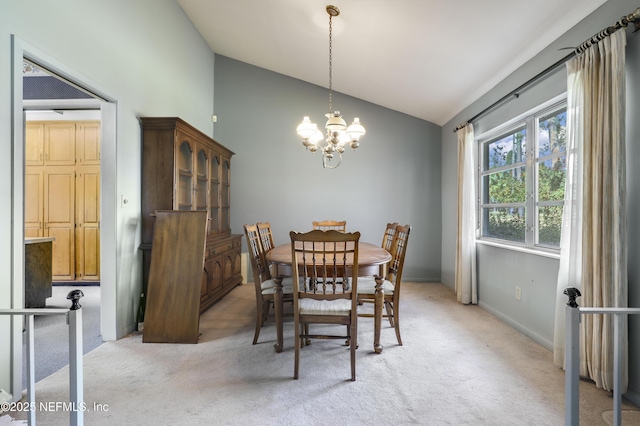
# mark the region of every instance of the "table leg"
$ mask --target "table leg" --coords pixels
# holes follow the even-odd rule
[[[379,354],[383,351],[383,347],[380,343],[380,339],[382,319],[383,312],[384,298],[384,292],[382,286],[384,279],[377,276],[375,278],[376,284],[374,298],[375,303],[374,306],[374,352]]]
[[[277,353],[282,352],[283,348],[283,294],[282,283],[283,277],[282,276],[274,278],[275,287],[274,288],[274,307],[276,322],[276,327],[277,341],[274,347]]]

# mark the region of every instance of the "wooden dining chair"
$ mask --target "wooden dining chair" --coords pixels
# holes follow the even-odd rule
[[[336,230],[342,232],[346,232],[346,221],[323,220],[325,221],[312,221],[313,230],[325,230],[323,231],[332,230]]]
[[[298,265],[299,272],[293,275],[293,292],[295,347],[294,380],[299,378],[300,349],[312,339],[346,339],[350,347],[351,370],[351,380],[355,382],[356,374],[357,322],[358,252],[360,232],[346,233],[333,230],[326,231],[314,230],[306,233],[290,232],[292,259],[292,265]],[[346,326],[346,334],[310,334],[308,324],[329,324]]]
[[[251,225],[245,224],[244,227],[252,267],[256,298],[256,325],[253,342],[254,346],[257,342],[259,337],[260,331],[269,315],[270,309],[274,304],[274,298],[275,282],[271,274],[265,255],[260,234],[257,225]],[[293,284],[291,277],[284,277],[282,282],[283,294],[283,301],[292,301]]]
[[[388,250],[392,255],[392,259],[387,268],[387,273],[384,278],[378,275],[365,277],[359,277],[358,294],[358,299],[359,303],[375,303],[376,285],[380,285],[384,293],[384,297],[383,301],[386,312],[382,318],[388,318],[390,325],[395,328],[396,337],[399,345],[403,345],[400,332],[399,313],[402,274],[407,246],[411,229],[410,225],[401,226],[399,225],[395,227],[395,234],[390,247]],[[360,312],[359,317],[374,317],[375,314]]]

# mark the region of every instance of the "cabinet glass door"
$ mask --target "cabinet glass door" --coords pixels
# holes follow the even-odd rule
[[[220,225],[221,231],[225,231],[230,230],[230,163],[228,159],[223,160],[222,175],[222,180],[220,190]]]
[[[208,193],[207,188],[209,179],[208,174],[209,174],[208,165],[208,156],[204,149],[198,149],[198,152],[196,162],[196,185],[195,190],[196,210],[207,210],[208,202]]]
[[[209,232],[212,233],[220,233],[220,211],[219,213],[220,205],[219,195],[220,193],[220,160],[218,156],[212,156],[211,162],[210,185],[210,208],[211,216]]]
[[[177,179],[177,192],[176,196],[177,206],[177,210],[192,210],[193,203],[192,199],[193,187],[193,151],[191,146],[188,141],[183,141],[179,147],[177,155],[178,162]]]

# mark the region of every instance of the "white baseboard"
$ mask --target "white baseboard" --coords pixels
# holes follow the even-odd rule
[[[487,305],[479,301],[478,306],[510,326],[536,342],[547,349],[553,352],[553,342],[545,338],[539,334],[533,331],[519,323],[499,312]]]

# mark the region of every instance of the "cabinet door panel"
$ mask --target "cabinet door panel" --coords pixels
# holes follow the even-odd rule
[[[234,264],[234,256],[231,254],[227,252],[227,253],[224,257],[224,265],[223,277],[225,281],[225,282],[233,278]]]
[[[74,229],[63,227],[48,227],[46,236],[55,238],[52,247],[52,272],[53,280],[75,280],[74,255]]]
[[[100,266],[99,262],[100,256],[100,233],[98,228],[86,227],[83,226],[77,230],[76,234],[78,242],[77,246],[79,254],[77,264],[78,274],[78,278],[82,280],[93,281],[98,281],[100,278]]]
[[[44,208],[43,203],[44,199],[43,188],[43,173],[41,168],[37,169],[33,167],[27,167],[25,174],[25,209],[24,213],[25,217],[25,237],[43,237],[43,220]]]
[[[78,214],[77,221],[78,225],[76,242],[77,252],[77,259],[76,268],[79,278],[85,280],[99,280],[100,276],[99,272],[100,246],[100,215],[100,177],[99,168],[95,167],[83,167],[84,171],[79,174],[76,179],[77,187],[77,202],[76,200]]]
[[[241,263],[241,256],[240,249],[237,249],[234,254],[235,257],[233,267],[233,276],[236,277],[240,276],[241,272],[242,272]]]
[[[44,124],[40,123],[26,123],[25,144],[25,163],[27,166],[42,165],[44,164]]]
[[[78,222],[86,225],[97,226],[99,221],[100,203],[100,173],[98,168],[93,169],[86,169],[79,174],[78,179],[78,211],[79,213]]]
[[[231,286],[235,284],[234,281],[240,275],[241,271],[241,256],[238,249],[231,249],[225,256],[225,263],[224,278],[226,286]]]
[[[53,246],[53,265],[52,265],[54,280],[70,280],[75,279],[75,234],[75,171],[60,167],[59,170],[45,172],[45,207],[44,211],[45,227],[45,236],[56,237]]]
[[[210,276],[210,272],[211,268],[208,262],[209,261],[205,261],[204,269],[202,278],[200,295],[201,299],[201,301],[206,299],[208,295],[208,291]]]
[[[74,165],[76,158],[76,134],[75,123],[63,122],[65,123],[47,123],[44,128],[45,160],[46,165]]]
[[[78,162],[85,165],[100,165],[100,122],[96,121],[97,122],[80,122],[77,127],[76,132]]]
[[[212,261],[212,273],[210,277],[209,286],[209,296],[220,291],[222,287],[223,281],[223,273],[222,256],[216,256]]]

